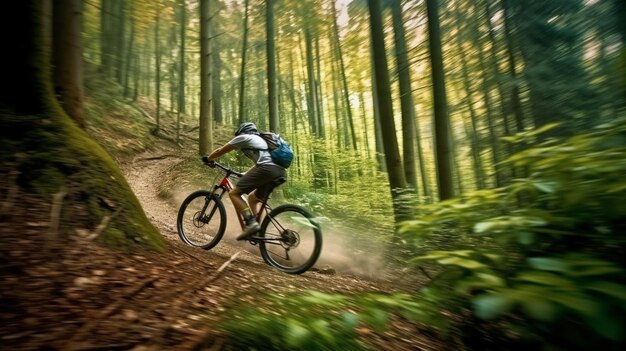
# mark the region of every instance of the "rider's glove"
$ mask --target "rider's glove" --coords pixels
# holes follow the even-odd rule
[[[210,167],[214,167],[215,165],[215,161],[211,160],[209,160],[209,157],[205,155],[206,156],[202,156],[202,162],[206,165]]]

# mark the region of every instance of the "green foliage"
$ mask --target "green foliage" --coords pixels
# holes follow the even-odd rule
[[[154,138],[150,132],[150,125],[147,121],[145,116],[140,112],[135,104],[130,103],[122,98],[122,88],[116,83],[99,72],[94,72],[95,66],[87,65],[85,107],[85,111],[87,123],[87,128],[90,134],[99,136],[98,140],[105,149],[112,154],[120,156],[134,155],[145,150],[154,144]]]
[[[564,141],[550,140],[511,156],[506,164],[527,171],[529,178],[517,180],[504,188],[481,191],[435,205],[421,208],[423,215],[419,220],[403,222],[401,230],[409,244],[417,246],[445,238],[447,249],[429,252],[414,259],[414,263],[432,263],[442,270],[433,286],[455,293],[449,303],[456,302],[459,310],[468,306],[478,318],[498,323],[506,321],[519,331],[518,340],[541,340],[544,346],[559,349],[587,349],[593,346],[618,347],[626,341],[626,323],[622,317],[626,310],[626,283],[624,279],[625,265],[622,257],[625,247],[626,199],[626,120],[618,120],[613,123],[600,126],[585,134],[572,137]],[[509,138],[511,142],[524,143],[553,126]]]
[[[439,312],[440,308],[432,303],[433,299],[426,293],[418,295],[396,294],[391,295],[371,294],[360,296],[348,296],[310,291],[303,294],[268,298],[266,306],[253,308],[243,308],[235,311],[232,319],[224,325],[224,330],[232,337],[231,341],[237,349],[294,350],[367,350],[372,348],[359,339],[359,328],[371,329],[377,332],[382,332],[388,327],[390,319],[399,317],[435,328],[444,327],[447,322]]]
[[[338,149],[327,141],[298,135],[296,139],[305,139],[306,143],[300,143],[301,152],[297,155],[301,162],[309,157],[313,158],[312,169],[296,173],[295,167],[290,168],[289,181],[284,191],[285,196],[320,215],[331,216],[335,219],[340,220],[350,227],[357,227],[366,223],[369,228],[374,229],[380,233],[390,233],[385,235],[385,240],[389,240],[393,231],[393,224],[389,220],[393,215],[391,198],[387,177],[385,173],[377,171],[374,162],[365,158],[357,152],[349,149]],[[304,150],[310,150],[311,154],[306,154]]]

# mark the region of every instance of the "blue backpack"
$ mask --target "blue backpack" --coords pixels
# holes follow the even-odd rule
[[[288,142],[284,140],[281,136],[273,132],[263,132],[258,135],[265,140],[268,146],[268,149],[263,149],[270,152],[270,154],[273,162],[278,165],[284,168],[288,168],[292,162],[294,157],[294,154]]]

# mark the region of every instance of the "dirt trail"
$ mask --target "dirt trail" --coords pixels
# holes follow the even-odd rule
[[[264,302],[268,294],[283,296],[308,290],[343,293],[396,291],[400,289],[396,283],[377,281],[346,274],[331,275],[310,271],[298,276],[285,274],[266,265],[259,256],[258,249],[248,244],[233,242],[232,235],[209,252],[181,244],[175,229],[176,206],[160,197],[157,184],[167,179],[173,168],[183,160],[174,156],[151,160],[147,158],[163,155],[155,151],[138,156],[122,166],[128,181],[141,203],[148,217],[167,239],[167,252],[159,253],[139,249],[132,252],[110,250],[80,236],[72,236],[58,240],[41,240],[49,225],[50,201],[17,190],[15,197],[21,201],[0,224],[0,237],[4,238],[0,250],[0,301],[3,307],[0,311],[0,345],[7,350],[126,350],[142,351],[163,350],[223,350],[228,338],[219,329],[222,320],[230,315],[230,310],[244,303],[256,305]],[[408,324],[381,334],[368,334],[367,340],[379,350],[440,350],[442,346],[424,337],[415,326]],[[0,179],[0,193],[5,194],[14,186],[5,179]]]
[[[153,224],[159,228],[163,236],[171,240],[175,240],[177,236],[175,225],[175,221],[176,209],[158,197],[156,180],[163,179],[169,169],[181,162],[181,158],[170,157],[154,160],[150,160],[148,154],[142,154],[135,158],[129,163],[122,167],[128,182],[138,199],[139,199],[146,214]]]

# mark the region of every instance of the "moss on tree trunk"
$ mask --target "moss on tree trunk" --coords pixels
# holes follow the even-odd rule
[[[74,234],[76,229],[86,229],[92,231],[109,215],[110,220],[98,238],[104,243],[118,247],[131,247],[137,244],[159,250],[164,248],[164,239],[146,217],[137,199],[129,187],[117,165],[106,152],[68,117],[57,101],[52,88],[50,58],[50,1],[11,2],[1,16],[10,16],[11,22],[4,17],[3,26],[10,22],[12,26],[8,47],[18,48],[6,57],[10,62],[0,67],[1,74],[7,78],[1,83],[0,100],[0,165],[19,170],[18,185],[27,190],[44,195],[51,195],[64,188],[67,193],[62,206],[60,231],[67,234]]]

